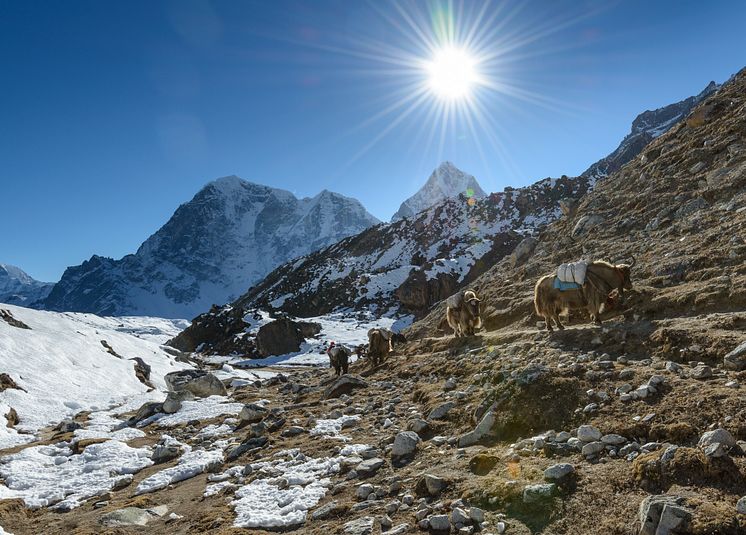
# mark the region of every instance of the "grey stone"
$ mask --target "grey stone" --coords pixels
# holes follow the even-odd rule
[[[420,440],[419,436],[412,431],[402,431],[397,434],[394,441],[391,452],[392,462],[396,465],[404,464],[413,458],[416,452],[417,445]]]
[[[420,418],[416,418],[408,422],[408,429],[415,432],[419,435],[423,434],[429,431],[430,427],[428,422]]]
[[[601,437],[601,441],[605,444],[610,445],[619,446],[626,443],[627,439],[621,435],[615,434],[608,434]]]
[[[561,463],[550,466],[544,472],[544,478],[548,481],[552,482],[559,481],[564,479],[575,472],[575,468],[571,464],[567,463]]]
[[[264,407],[260,405],[253,403],[249,403],[244,406],[239,414],[239,419],[248,423],[258,423],[267,415],[269,411]]]
[[[553,497],[556,491],[556,485],[552,483],[547,483],[545,484],[536,484],[525,486],[523,493],[523,502],[529,504],[535,503],[549,499]]]
[[[596,428],[590,425],[581,425],[577,431],[577,438],[583,442],[591,442],[600,440],[602,435],[600,431]]]
[[[691,518],[691,514],[689,510],[683,506],[684,499],[680,497],[671,495],[654,495],[645,497],[640,505],[638,515],[640,523],[640,528],[639,535],[668,535],[675,529],[684,529],[688,524]]]
[[[366,484],[359,485],[356,491],[356,497],[360,500],[367,500],[370,495],[374,493],[374,486],[368,483],[364,483]]]
[[[476,523],[481,525],[485,520],[485,514],[483,510],[477,507],[471,507],[469,510],[469,515],[472,521]]]
[[[451,523],[456,524],[466,525],[471,523],[471,519],[469,515],[463,509],[459,507],[455,507],[451,513]]]
[[[458,447],[465,447],[473,445],[491,434],[493,426],[496,424],[496,416],[493,410],[488,410],[473,431],[467,433],[458,438]]]
[[[511,264],[514,267],[524,264],[533,253],[538,242],[537,238],[527,237],[522,240],[515,248],[510,258]]]
[[[713,375],[712,369],[708,366],[704,365],[698,365],[689,372],[692,378],[700,380],[710,379]]]
[[[603,451],[605,448],[605,443],[599,441],[587,443],[583,446],[581,451],[582,455],[587,456],[592,456]]]
[[[373,517],[367,516],[345,523],[343,528],[345,535],[371,535],[375,525],[375,518]]]
[[[723,362],[723,366],[728,369],[739,371],[746,369],[746,340],[733,350],[724,356]]]
[[[368,388],[368,383],[356,376],[347,374],[342,376],[326,388],[324,395],[325,399],[338,398],[345,394],[349,394],[353,391],[362,388]]]
[[[332,501],[318,508],[310,515],[313,520],[323,520],[328,518],[336,514],[341,510],[338,501]]]
[[[446,402],[434,408],[428,415],[428,419],[435,420],[444,419],[449,411],[455,407],[457,403],[451,402]]]
[[[744,496],[739,499],[736,505],[736,509],[737,513],[746,515],[746,496]]]
[[[425,496],[436,497],[447,487],[449,483],[446,479],[430,474],[424,474],[418,478],[415,486],[415,490],[418,496]]]
[[[408,524],[400,524],[384,532],[380,535],[403,535],[411,530],[411,526]]]
[[[384,459],[378,458],[372,458],[359,463],[355,468],[356,472],[358,473],[359,477],[369,477],[375,474],[385,463]]]
[[[227,396],[227,390],[221,381],[214,374],[199,370],[189,369],[169,373],[163,376],[169,391],[187,390],[198,397],[208,397],[214,395]]]
[[[179,445],[173,444],[157,444],[154,448],[151,460],[156,464],[160,464],[171,460],[181,455],[182,449]]]
[[[449,519],[447,515],[434,515],[427,518],[428,524],[430,528],[434,531],[439,532],[450,531],[450,523]]]
[[[162,411],[167,414],[172,414],[178,412],[181,408],[183,401],[192,400],[196,397],[194,395],[191,391],[185,390],[179,391],[169,391],[165,400],[163,403]]]
[[[701,437],[698,444],[700,448],[705,448],[713,444],[718,443],[722,444],[728,448],[736,447],[736,441],[732,434],[726,430],[721,428],[720,428],[704,433]]]
[[[145,526],[150,521],[158,517],[158,515],[152,513],[147,510],[136,507],[128,507],[116,510],[103,515],[98,521],[102,524],[110,527],[132,525]]]

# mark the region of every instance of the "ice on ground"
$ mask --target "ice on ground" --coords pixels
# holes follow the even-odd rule
[[[204,472],[210,470],[223,463],[223,452],[220,448],[219,450],[191,450],[183,454],[176,466],[165,469],[152,475],[140,482],[136,489],[136,495],[152,492],[165,488],[171,484],[191,478]]]
[[[138,423],[137,427],[143,427],[155,422],[161,427],[173,427],[194,420],[206,420],[222,415],[234,415],[239,414],[244,405],[240,403],[230,402],[228,397],[215,395],[206,398],[191,400],[182,402],[181,408],[178,412],[171,414],[158,413]]]
[[[255,463],[251,464],[253,471],[259,473],[257,479],[237,490],[235,495],[236,499],[232,502],[236,515],[234,526],[245,528],[280,529],[295,527],[305,522],[308,511],[319,503],[331,485],[330,476],[340,472],[340,464],[345,456],[352,455],[369,448],[367,445],[353,445],[344,447],[340,454],[334,457],[317,459],[307,457],[296,449],[284,451],[275,455],[275,460]],[[280,488],[280,482],[284,488]]]
[[[212,424],[209,425],[199,431],[195,438],[198,439],[203,439],[213,437],[224,436],[232,434],[234,430],[234,427],[225,423],[220,425]]]
[[[123,479],[153,464],[150,458],[151,452],[149,448],[133,448],[119,441],[111,440],[107,442],[89,445],[81,454],[73,454],[67,443],[29,447],[0,459],[0,476],[5,484],[0,484],[0,499],[21,498],[29,508],[39,508],[53,505],[62,510],[67,510],[78,506],[87,499],[107,492]]]
[[[0,535],[13,535],[12,533],[7,531],[1,526],[0,527]]]
[[[14,408],[20,417],[15,431],[9,431],[4,425],[0,425],[0,448],[28,441],[16,431],[35,434],[41,429],[79,412],[104,410],[119,405],[137,395],[146,393],[149,388],[136,378],[133,358],[138,357],[151,367],[151,381],[160,391],[165,389],[164,374],[189,367],[176,359],[160,347],[161,341],[177,329],[170,321],[157,318],[104,318],[91,314],[49,312],[2,304],[15,317],[28,325],[31,329],[19,329],[0,320],[0,369],[11,377],[24,390],[8,389],[0,393],[0,405]],[[108,352],[102,341],[106,341],[121,358]],[[147,336],[137,333],[141,330],[149,332]]]
[[[345,441],[351,440],[350,438],[341,434],[341,429],[357,424],[360,420],[359,416],[344,415],[336,419],[318,419],[315,426],[310,432],[311,435],[320,435],[329,438],[339,439]]]

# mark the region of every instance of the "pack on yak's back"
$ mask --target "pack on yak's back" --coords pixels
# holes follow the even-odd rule
[[[456,309],[460,308],[463,302],[464,292],[460,291],[446,299],[446,303],[448,307],[452,309]]]
[[[575,283],[581,285],[583,284],[585,279],[587,266],[587,262],[583,261],[577,261],[579,262],[568,263],[564,263],[559,266],[557,272],[557,276],[561,282],[570,283]]]

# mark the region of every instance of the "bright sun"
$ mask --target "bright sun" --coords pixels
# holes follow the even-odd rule
[[[448,47],[436,51],[432,60],[426,63],[425,67],[428,74],[428,84],[430,89],[440,98],[444,100],[455,100],[467,98],[470,94],[472,88],[479,80],[476,68],[476,61],[465,50],[452,47]]]

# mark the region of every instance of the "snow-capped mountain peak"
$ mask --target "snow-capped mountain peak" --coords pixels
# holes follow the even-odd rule
[[[117,260],[97,257],[67,270],[44,303],[44,307],[54,310],[90,312],[108,315],[137,314],[170,317],[192,317],[214,304],[233,299],[282,263],[329,245],[380,222],[357,201],[332,192],[324,191],[311,198],[299,199],[288,191],[246,181],[236,176],[227,176],[209,182],[188,202],[180,206],[166,224],[144,242],[136,253]]]
[[[474,177],[462,171],[449,161],[445,161],[436,168],[420,190],[402,203],[398,211],[392,216],[392,221],[410,217],[447,199],[456,197],[460,194],[464,194],[470,197],[482,198],[486,195]]]
[[[26,306],[35,301],[45,298],[49,293],[54,283],[41,282],[35,279],[30,276],[21,269],[13,265],[0,263],[0,302]]]

